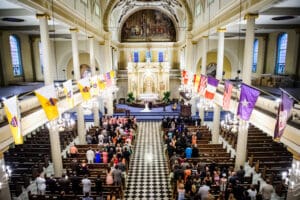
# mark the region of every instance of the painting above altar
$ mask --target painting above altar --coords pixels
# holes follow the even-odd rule
[[[175,27],[172,21],[168,16],[157,10],[148,9],[146,10],[141,10],[135,13],[129,17],[123,25],[121,33],[121,41],[124,42],[176,42],[176,32]]]

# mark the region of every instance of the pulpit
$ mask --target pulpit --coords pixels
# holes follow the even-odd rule
[[[180,109],[180,115],[183,117],[190,117],[191,115],[191,105],[190,104],[186,105],[185,104],[181,104]]]

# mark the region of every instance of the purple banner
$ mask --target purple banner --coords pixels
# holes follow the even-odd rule
[[[285,126],[286,128],[287,121],[291,113],[291,110],[293,106],[293,101],[286,93],[282,92],[280,106],[279,104],[277,119],[274,132],[274,138],[276,139],[280,139],[284,132]]]
[[[241,89],[240,99],[238,107],[237,115],[242,119],[246,121],[248,121],[255,106],[255,104],[257,100],[260,93],[261,92],[245,84],[242,84]]]

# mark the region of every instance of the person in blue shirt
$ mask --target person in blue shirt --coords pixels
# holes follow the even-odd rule
[[[192,154],[192,150],[191,146],[188,146],[185,150],[186,159],[187,158],[191,158]]]

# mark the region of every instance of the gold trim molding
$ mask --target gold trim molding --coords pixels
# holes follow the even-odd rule
[[[36,16],[37,20],[38,19],[46,17],[49,21],[51,19],[49,15],[46,13],[37,13]]]
[[[248,13],[244,16],[244,20],[246,20],[254,18],[254,19],[258,18],[259,15],[257,14],[252,13]]]
[[[75,27],[76,28],[70,28],[69,31],[72,32],[79,32],[79,29]]]
[[[227,31],[226,28],[219,28],[218,27],[217,32],[226,32]]]

